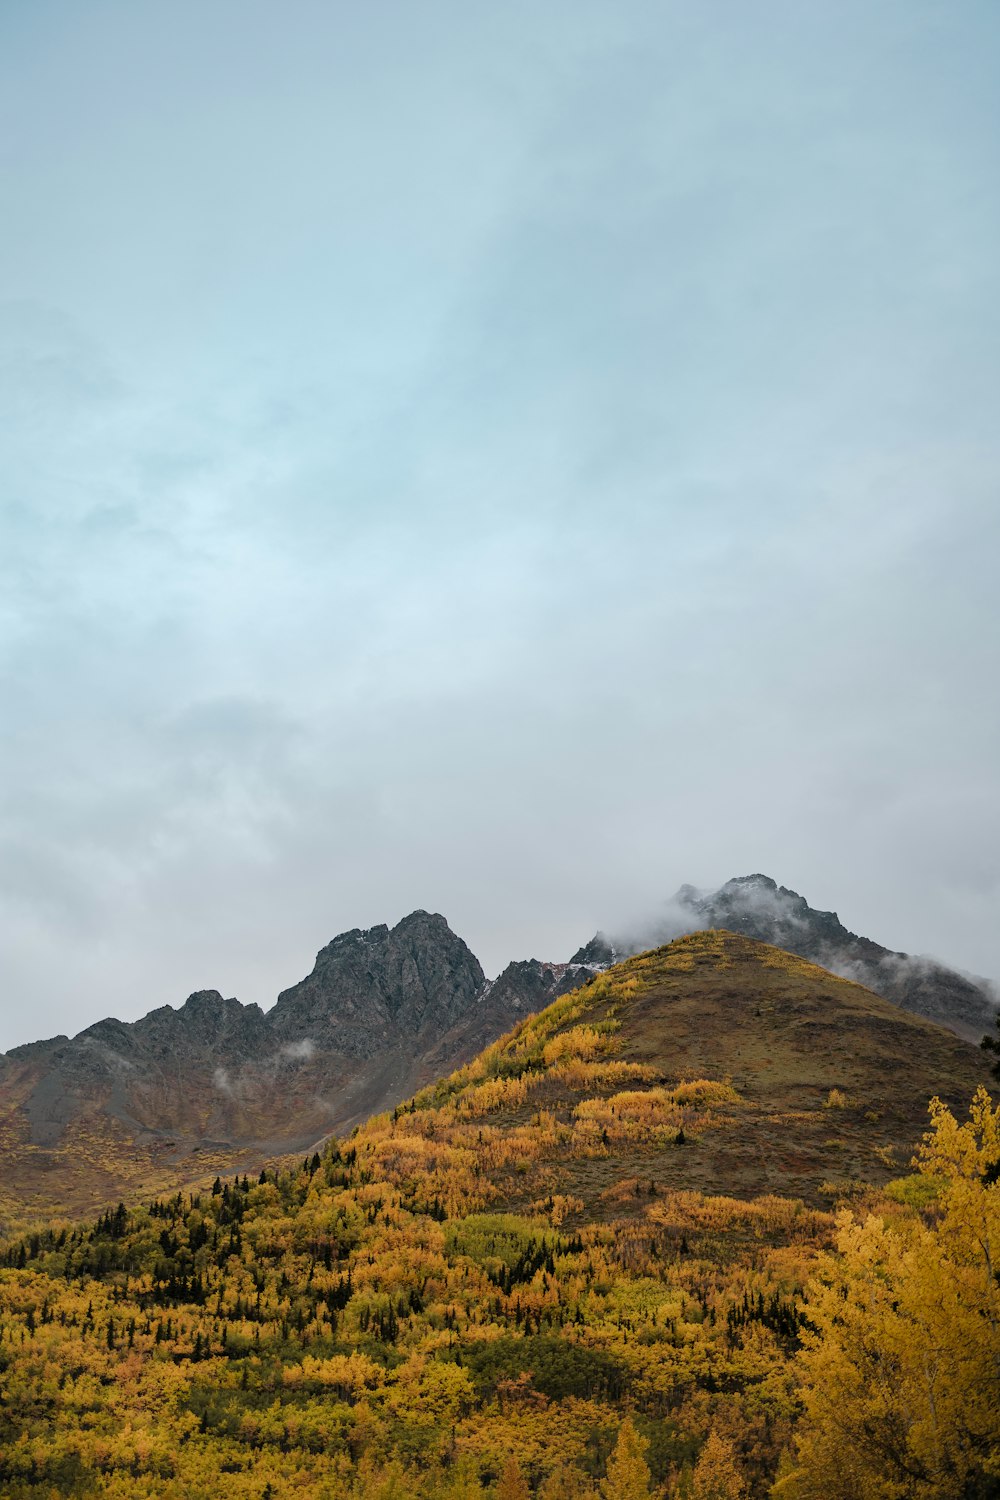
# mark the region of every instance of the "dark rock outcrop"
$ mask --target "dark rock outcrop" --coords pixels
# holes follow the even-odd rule
[[[603,934],[598,933],[572,956],[571,963],[601,969],[609,967],[630,954],[626,951],[617,949]]]
[[[268,1018],[273,1036],[280,1042],[294,1043],[308,1037],[316,1047],[331,1048],[362,1059],[375,1055],[394,1032],[415,1036],[432,1027],[441,1033],[453,1026],[476,1000],[486,983],[482,968],[465,943],[454,934],[443,917],[416,910],[391,930],[383,924],[365,931],[355,929],[340,935],[319,952],[312,973],[298,984],[282,992]]]

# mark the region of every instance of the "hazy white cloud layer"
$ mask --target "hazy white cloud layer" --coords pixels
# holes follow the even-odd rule
[[[985,3],[621,3],[352,5],[179,0],[168,6],[40,1],[0,13],[0,636],[3,718],[0,830],[0,1047],[116,1014],[128,1018],[208,985],[267,1006],[337,930],[440,909],[493,972],[511,956],[565,957],[598,926],[625,925],[676,888],[762,869],[881,942],[1000,975],[1000,734],[997,579],[1000,550],[1000,9]]]

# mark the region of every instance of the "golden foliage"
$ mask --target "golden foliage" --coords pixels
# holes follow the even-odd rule
[[[638,1059],[621,1023],[656,975],[685,986],[703,964],[725,967],[735,939],[704,933],[626,964],[526,1020],[469,1065],[300,1166],[103,1214],[95,1225],[43,1224],[7,1248],[0,1274],[0,1493],[8,1500],[58,1495],[143,1500],[316,1496],[318,1500],[506,1500],[744,1495],[837,1500],[915,1500],[987,1493],[998,1481],[998,1116],[986,1094],[962,1126],[936,1101],[918,1172],[882,1196],[867,1184],[862,1212],[833,1216],[773,1193],[738,1197],[738,1182],[690,1173],[679,1137],[706,1142],[762,1116],[727,1080],[667,1074]],[[788,1147],[821,1111],[816,1107],[776,1117]]]
[[[868,1216],[861,1222],[846,1210],[838,1216],[837,1255],[826,1257],[810,1297],[809,1316],[813,1327],[800,1360],[805,1412],[798,1439],[800,1467],[777,1484],[776,1495],[831,1500],[868,1500],[891,1495],[902,1500],[946,1500],[1000,1490],[1000,1285],[1000,1114],[982,1088],[975,1096],[969,1121],[962,1126],[939,1100],[932,1101],[932,1126],[921,1151],[920,1168],[936,1186],[930,1218]]]
[[[695,1465],[690,1491],[690,1500],[745,1500],[749,1493],[745,1478],[737,1461],[733,1444],[713,1430],[709,1435]]]
[[[619,1430],[616,1445],[607,1465],[607,1474],[601,1486],[601,1494],[605,1500],[639,1500],[649,1494],[651,1474],[644,1457],[649,1445],[639,1436],[630,1417],[626,1417]]]

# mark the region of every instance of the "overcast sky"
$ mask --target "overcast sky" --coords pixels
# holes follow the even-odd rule
[[[1000,977],[1000,90],[1000,9],[994,0],[528,3],[175,0],[163,5],[38,0],[0,5],[0,655],[3,715],[0,822],[0,1047],[173,1002],[204,986],[268,1005],[336,931],[439,909],[494,974],[510,957],[565,957],[595,930],[650,912],[684,880],[702,886],[761,869],[880,942]]]

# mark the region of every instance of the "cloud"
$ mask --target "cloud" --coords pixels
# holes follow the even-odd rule
[[[737,868],[770,870],[894,948],[938,950],[968,968],[998,973],[1000,708],[987,690],[997,653],[998,281],[993,7],[951,14],[894,3],[699,19],[680,6],[443,7],[436,20],[394,4],[391,28],[311,7],[297,29],[263,6],[214,13],[60,9],[66,45],[53,50],[44,20],[0,20],[0,77],[23,129],[12,140],[0,273],[11,297],[0,319],[0,445],[0,665],[5,725],[0,782],[0,954],[10,1006],[0,1019],[0,1045],[173,1001],[211,982],[267,1007],[335,931],[442,909],[493,973],[528,951],[564,958],[601,922],[627,923],[661,890]]]
[[[314,1042],[307,1037],[297,1041],[284,1044],[281,1049],[281,1055],[293,1060],[307,1060],[314,1056],[316,1050]]]

